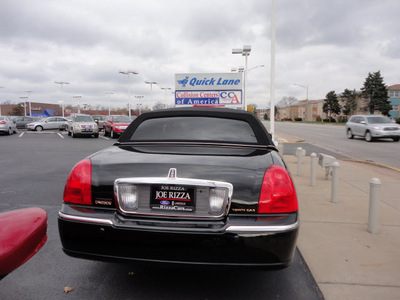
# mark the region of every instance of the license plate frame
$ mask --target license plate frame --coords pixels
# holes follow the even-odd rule
[[[176,212],[194,212],[196,208],[196,201],[195,197],[196,193],[196,188],[192,186],[178,185],[158,184],[160,185],[151,185],[150,194],[150,207],[152,210],[156,210]]]

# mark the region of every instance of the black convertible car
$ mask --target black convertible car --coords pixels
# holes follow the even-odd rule
[[[144,114],[134,120],[113,146],[96,153],[77,163],[72,170],[66,182],[62,206],[58,215],[59,231],[64,252],[70,256],[98,260],[124,261],[135,264],[152,263],[216,266],[268,268],[289,266],[293,258],[299,226],[297,197],[293,183],[284,163],[264,126],[253,114],[236,110],[217,108],[182,108],[157,111]]]

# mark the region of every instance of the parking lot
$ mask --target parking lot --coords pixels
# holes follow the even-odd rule
[[[246,299],[323,299],[301,255],[297,252],[293,264],[288,268],[276,271],[254,271],[198,270],[157,270],[152,268],[139,272],[128,265],[122,265],[71,258],[63,253],[58,233],[57,214],[61,204],[64,185],[71,168],[80,160],[95,152],[112,145],[116,140],[101,135],[97,138],[71,138],[64,132],[53,131],[35,132],[18,131],[20,133],[9,136],[0,136],[1,148],[4,154],[0,156],[1,175],[0,212],[21,208],[37,206],[45,209],[48,214],[48,239],[46,245],[28,262],[0,281],[0,299],[88,299]],[[67,295],[62,291],[66,286],[74,289]]]

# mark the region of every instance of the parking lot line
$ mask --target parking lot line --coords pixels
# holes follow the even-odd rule
[[[23,136],[25,132],[23,132],[18,136],[21,137]]]
[[[60,137],[64,139],[64,137],[61,133],[57,133]]]

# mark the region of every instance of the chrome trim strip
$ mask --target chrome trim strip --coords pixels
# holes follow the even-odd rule
[[[299,221],[296,221],[298,222],[288,225],[279,225],[273,226],[269,225],[265,226],[249,226],[233,225],[229,226],[226,230],[228,232],[233,232],[242,233],[247,232],[245,233],[258,232],[263,232],[267,233],[272,232],[270,233],[280,232],[284,232],[293,230],[299,227]]]
[[[109,225],[113,225],[113,224],[112,220],[108,219],[93,218],[89,217],[84,217],[72,215],[65,214],[59,211],[58,216],[62,219],[73,221],[78,221],[87,223],[98,224]]]

